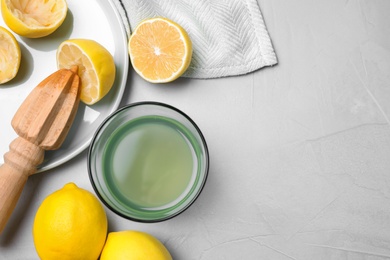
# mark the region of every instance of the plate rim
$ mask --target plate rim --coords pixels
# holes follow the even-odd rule
[[[108,113],[109,115],[118,109],[123,98],[123,95],[126,87],[129,67],[129,61],[127,45],[127,33],[123,24],[120,14],[112,0],[98,0],[97,3],[101,7],[103,12],[107,12],[102,5],[105,1],[107,1],[113,13],[120,28],[118,29],[121,37],[120,42],[118,39],[114,39],[115,43],[114,45],[117,46],[117,44],[124,44],[125,56],[121,67],[122,71],[122,75],[120,75],[118,87],[119,87],[117,98]],[[88,139],[82,144],[76,148],[68,154],[54,161],[50,162],[50,161],[42,166],[38,166],[36,173],[43,172],[57,167],[72,159],[84,151],[90,144],[94,135],[94,130]]]

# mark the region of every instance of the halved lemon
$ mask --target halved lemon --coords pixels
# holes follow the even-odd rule
[[[3,27],[0,26],[0,84],[6,83],[12,79],[16,76],[19,69],[21,58],[21,52],[20,47],[18,43],[13,34]]]
[[[155,83],[164,83],[173,81],[182,75],[187,69],[191,61],[192,51],[192,44],[190,38],[185,30],[178,24],[166,18],[151,18],[140,23],[136,28],[130,38],[128,46],[131,62],[134,69],[141,77],[150,82]]]
[[[73,65],[78,65],[78,74],[81,80],[81,90],[80,99],[86,104],[90,105],[94,104],[103,98],[109,91],[112,87],[115,79],[116,68],[113,56],[111,54],[106,48],[96,41],[88,39],[70,39],[61,43],[57,50],[57,65],[58,69],[65,68],[70,69]]]
[[[29,38],[37,38],[46,36],[54,32],[63,22],[67,14],[67,4],[65,0],[1,0],[1,10],[4,21],[11,30],[17,34]]]

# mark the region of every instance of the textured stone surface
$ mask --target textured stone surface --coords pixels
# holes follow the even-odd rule
[[[131,71],[123,104],[139,101],[152,100],[168,103],[186,112],[200,127],[208,142],[211,161],[208,181],[200,197],[190,208],[178,217],[162,223],[142,224],[126,220],[107,210],[110,231],[133,229],[149,232],[161,240],[177,260],[295,259],[299,260],[326,259],[390,259],[390,63],[390,0],[313,1],[309,0],[284,1],[280,0],[258,0],[280,64],[244,76],[209,80],[180,79],[169,85],[153,85],[144,81]],[[35,259],[36,255],[32,241],[31,228],[36,210],[43,199],[53,191],[72,181],[80,187],[92,190],[87,174],[86,156],[85,152],[66,164],[30,178],[11,224],[0,237],[0,259]]]

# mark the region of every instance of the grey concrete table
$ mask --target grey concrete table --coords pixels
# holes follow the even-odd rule
[[[172,220],[154,224],[141,224],[123,219],[107,209],[110,231],[133,229],[149,232],[161,240],[177,260],[296,259],[302,260],[323,259],[390,259],[390,14],[390,0],[308,1],[258,0],[278,57],[279,65],[243,76],[208,80],[180,79],[170,85],[149,85],[131,70],[122,104],[148,100],[164,102],[177,107],[193,118],[203,132],[208,143],[211,162],[208,181],[200,197],[187,211]],[[17,209],[20,214],[12,220],[0,239],[0,259],[36,259],[31,231],[34,215],[40,203],[47,195],[71,181],[84,188],[93,191],[87,175],[86,151],[70,161],[46,173],[30,177]]]

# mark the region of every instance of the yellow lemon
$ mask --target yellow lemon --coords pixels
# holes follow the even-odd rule
[[[41,259],[51,259],[58,260],[67,259],[94,260],[98,259],[105,242],[107,234],[107,218],[104,210],[101,204],[93,194],[86,190],[79,188],[73,183],[68,183],[61,189],[51,194],[43,201],[38,210],[35,217],[33,227],[33,235],[35,247],[38,254]]]
[[[12,79],[16,76],[19,69],[21,58],[21,51],[18,43],[14,36],[5,28],[0,26],[0,84],[6,83]]]
[[[141,77],[150,82],[155,83],[164,83],[173,81],[182,75],[188,68],[191,60],[192,52],[192,44],[190,38],[185,30],[178,24],[165,18],[153,18],[141,22],[136,28],[130,38],[128,46],[131,62],[134,69]]]
[[[101,255],[100,260],[110,260],[114,259],[119,260],[165,260],[173,260],[169,252],[163,244],[156,238],[151,235],[144,232],[136,231],[126,231],[112,232],[108,234],[107,240]]]
[[[92,105],[101,100],[109,91],[112,87],[115,80],[116,67],[113,56],[111,54],[106,48],[94,40],[86,39],[69,39],[60,44],[57,51],[57,66],[59,69],[64,68],[70,68],[75,65],[79,67],[78,74],[81,80],[81,93],[80,98],[85,104]]]
[[[68,8],[65,0],[31,0],[27,1],[17,0],[1,0],[1,8],[3,19],[4,21],[13,32],[22,36],[30,38],[37,38],[46,36],[52,33],[62,24],[66,17]]]

